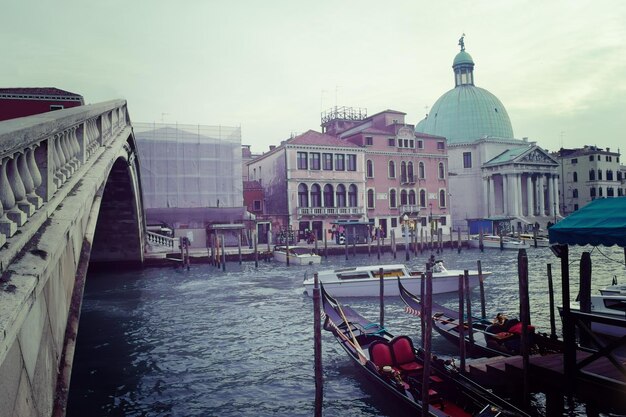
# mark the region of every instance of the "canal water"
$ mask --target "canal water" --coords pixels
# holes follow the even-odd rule
[[[258,264],[227,263],[226,272],[209,265],[193,265],[189,271],[167,267],[125,272],[89,274],[85,292],[69,397],[68,416],[312,416],[314,411],[313,332],[312,299],[303,294],[302,279],[318,268],[290,266],[272,262]],[[324,416],[396,416],[401,414],[365,381],[329,333],[323,330]],[[519,305],[517,273],[517,251],[465,250],[460,254],[448,249],[438,255],[450,269],[476,269],[477,260],[481,259],[483,271],[492,271],[485,283],[488,317],[503,311],[515,316]],[[528,250],[532,323],[542,331],[549,331],[549,306],[546,264],[552,263],[556,303],[561,305],[559,260],[545,247]],[[614,274],[624,283],[624,256],[620,249],[602,248],[592,250],[594,279],[592,292],[610,284]],[[385,326],[394,334],[408,334],[418,340],[419,320],[404,313],[401,299],[389,296],[386,300]],[[321,269],[353,265],[404,262],[404,252],[398,252],[396,261],[389,252],[378,261],[376,255],[334,256],[322,260]],[[379,302],[375,297],[343,300],[363,315],[377,322],[379,314]],[[581,249],[570,250],[572,297],[577,293],[578,265]],[[455,348],[434,333],[433,350],[441,356],[455,356]],[[458,302],[455,293],[434,296],[437,303],[455,306]],[[425,252],[407,262],[412,268],[423,267],[430,253]],[[479,311],[478,288],[473,291],[473,311]],[[569,415],[585,415],[582,407],[579,412]],[[533,413],[542,413],[539,406]]]

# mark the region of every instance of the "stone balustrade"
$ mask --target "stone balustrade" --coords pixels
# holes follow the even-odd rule
[[[146,231],[146,238],[149,243],[158,245],[170,248],[178,248],[179,242],[179,238],[174,238],[162,235],[154,232]]]
[[[125,99],[45,113],[39,115],[0,122],[0,253],[6,250],[6,241],[15,235],[38,213],[51,213],[45,206],[83,165],[97,154],[98,150],[106,146],[108,141],[123,129],[130,126]],[[46,221],[47,215],[39,216],[41,222]],[[3,256],[4,265],[11,260]]]
[[[297,207],[297,213],[299,218],[303,216],[361,216],[365,214],[365,210],[364,207]]]

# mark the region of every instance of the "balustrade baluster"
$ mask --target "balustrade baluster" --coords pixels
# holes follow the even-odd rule
[[[8,237],[11,237],[17,230],[17,226],[20,226],[24,224],[26,215],[17,208],[11,184],[8,175],[8,166],[11,158],[5,157],[2,161],[0,176],[0,201],[4,209],[4,214],[2,219],[0,219],[0,231]]]
[[[24,154],[19,153],[13,156],[15,157],[9,161],[8,170],[8,176],[13,192],[17,208],[27,215],[27,217],[31,217],[35,211],[34,207],[26,198],[26,188],[18,167],[18,161]],[[28,181],[31,178],[27,178]]]
[[[78,128],[74,127],[71,132],[70,139],[70,144],[72,151],[72,159],[75,165],[75,169],[78,169],[82,164],[80,153],[80,146],[78,142],[77,133]]]
[[[74,171],[73,167],[70,160],[71,159],[70,152],[68,145],[69,135],[69,131],[67,130],[62,133],[60,140],[60,149],[62,153],[64,161],[63,166],[64,173],[65,173],[67,178],[71,177]]]
[[[35,147],[31,148],[26,148],[23,163],[24,167],[20,166],[20,172],[22,175],[22,170],[27,171],[31,181],[26,188],[28,201],[35,206],[35,209],[39,209],[43,204],[43,199],[37,194],[37,190],[42,182],[42,178],[34,157],[35,151]]]
[[[53,137],[49,138],[49,152],[51,152],[52,158],[54,162],[54,166],[52,171],[54,176],[54,184],[58,190],[65,181],[65,177],[61,170],[61,160],[59,154],[58,147],[58,143],[59,134],[55,134]]]

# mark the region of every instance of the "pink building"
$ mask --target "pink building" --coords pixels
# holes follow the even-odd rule
[[[386,110],[367,117],[363,109],[343,108],[333,108],[322,115],[322,124],[323,132],[363,147],[365,151],[366,210],[368,220],[376,226],[380,226],[387,236],[392,228],[397,236],[401,236],[403,224],[419,234],[422,228],[427,235],[441,228],[444,234],[450,233],[450,218],[448,184],[448,161],[446,139],[442,137],[416,133],[412,125],[405,124],[405,113],[392,110]]]

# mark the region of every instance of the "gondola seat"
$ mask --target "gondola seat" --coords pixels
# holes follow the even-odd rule
[[[393,338],[389,343],[393,356],[394,366],[404,373],[415,373],[419,372],[423,369],[423,365],[417,361],[413,344],[411,339],[405,335],[401,335]]]
[[[385,366],[390,366],[394,367],[394,362],[390,346],[383,340],[376,340],[370,344],[368,349],[369,351],[370,359],[380,370]]]

